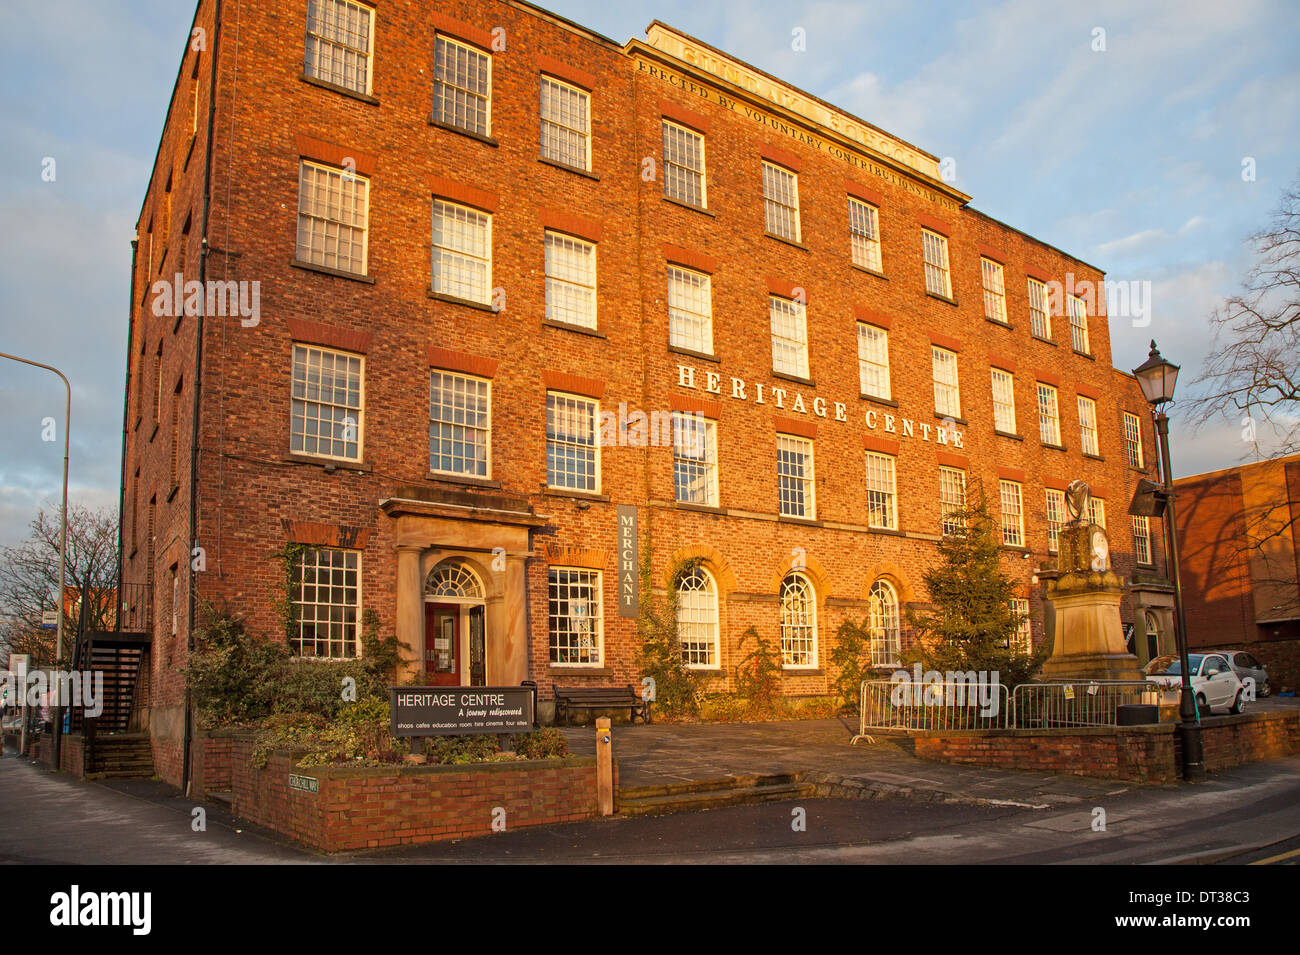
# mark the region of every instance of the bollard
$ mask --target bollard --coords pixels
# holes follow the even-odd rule
[[[611,721],[606,716],[596,719],[597,734],[596,749],[597,773],[597,790],[599,811],[602,816],[609,816],[613,814],[612,742]]]

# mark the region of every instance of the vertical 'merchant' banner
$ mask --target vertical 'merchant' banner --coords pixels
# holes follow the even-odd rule
[[[619,505],[617,509],[618,530],[617,535],[618,595],[618,613],[620,617],[636,617],[639,613],[639,584],[637,518],[637,510],[635,506]]]

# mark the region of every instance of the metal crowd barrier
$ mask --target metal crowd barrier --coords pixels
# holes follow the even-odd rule
[[[858,733],[852,740],[870,739],[870,731],[1021,729],[1045,731],[1118,726],[1118,707],[1129,704],[1159,704],[1163,692],[1157,685],[1140,681],[1104,681],[1022,684],[1011,690],[1001,683],[961,680],[931,683],[872,679],[861,684]]]

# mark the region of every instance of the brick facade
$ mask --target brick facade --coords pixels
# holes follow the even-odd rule
[[[1116,572],[1135,571],[1126,503],[1141,472],[1124,461],[1122,412],[1143,420],[1144,463],[1154,461],[1149,419],[1134,380],[1114,370],[1105,315],[1089,315],[1089,354],[1072,350],[1068,317],[1054,314],[1049,342],[1030,336],[1027,276],[1101,283],[1099,270],[970,208],[967,197],[938,178],[936,159],[809,98],[762,95],[771,78],[719,79],[703,67],[723,55],[692,41],[685,59],[665,50],[682,39],[665,28],[622,46],[521,2],[376,4],[372,86],[357,94],[303,75],[306,0],[275,0],[242,9],[238,32],[205,0],[195,13],[205,49],[186,48],[139,223],[134,273],[124,483],[124,581],[151,583],[154,611],[152,722],[159,775],[179,780],[184,738],[183,677],[192,608],[201,598],[238,609],[256,632],[279,633],[271,605],[283,576],[272,554],[291,541],[360,550],[361,607],[376,611],[383,631],[424,641],[422,609],[410,595],[440,547],[495,575],[498,551],[509,563],[488,599],[488,679],[537,680],[544,700],[555,683],[609,685],[638,681],[635,619],[616,616],[616,506],[635,505],[657,588],[665,587],[673,561],[698,555],[719,588],[716,688],[728,686],[745,628],[778,637],[781,578],[799,564],[815,588],[816,665],[784,674],[786,694],[826,693],[833,636],[841,621],[866,617],[872,583],[885,578],[904,604],[925,602],[922,580],[939,535],[938,465],[959,466],[984,483],[997,513],[998,467],[1023,472],[1026,548],[1007,551],[1005,566],[1022,583],[1043,638],[1036,566],[1048,560],[1044,488],[1079,476],[1104,492]],[[599,396],[603,410],[716,414],[719,507],[676,504],[672,446],[601,448],[599,494],[547,491],[547,389]],[[336,347],[365,359],[360,461],[330,461],[289,452],[291,369],[294,343]],[[367,266],[361,277],[295,262],[301,160],[336,166],[368,179]],[[452,481],[429,472],[429,367],[464,371],[491,379],[491,474]],[[431,205],[439,197],[491,214],[493,309],[431,291]],[[550,555],[578,554],[603,576],[603,658],[595,668],[552,667],[548,631]],[[430,117],[437,30],[491,54],[491,130],[485,135],[459,133]],[[596,329],[547,321],[543,235],[548,228],[597,243]],[[573,170],[539,156],[539,80],[545,74],[591,92],[590,170]],[[260,283],[259,317],[156,315],[150,285],[181,270],[186,280]],[[711,275],[714,351],[706,356],[669,347],[666,269],[673,262]],[[776,432],[814,435],[816,521],[778,517]],[[663,119],[705,134],[706,210],[664,196]],[[767,301],[772,293],[807,303],[808,380],[773,373]],[[863,448],[896,446],[898,531],[868,529]],[[797,243],[764,234],[763,161],[797,172],[802,235]],[[859,396],[857,322],[888,328],[892,399],[884,403]],[[931,343],[958,353],[961,447],[934,410]],[[847,201],[850,194],[878,207],[881,273],[852,265]],[[994,434],[989,364],[1013,368],[1018,436]],[[947,236],[952,297],[926,293],[921,228]],[[1063,448],[1044,446],[1037,430],[1036,380],[1058,385]],[[984,318],[980,255],[1004,265],[1007,324]],[[1100,456],[1082,454],[1075,393],[1096,397]],[[531,514],[521,546],[494,536],[520,513]],[[420,498],[420,515],[396,518],[392,501]],[[1154,563],[1162,567],[1158,522],[1153,522]],[[478,524],[457,538],[458,513]]]

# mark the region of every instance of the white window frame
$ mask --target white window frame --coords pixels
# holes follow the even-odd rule
[[[308,0],[304,57],[304,74],[325,83],[366,95],[372,93],[374,34],[375,20],[373,7],[350,0]],[[343,20],[351,14],[365,19],[365,48],[349,42],[357,37],[350,21],[344,28]],[[364,69],[364,83],[359,86],[354,82],[346,82],[350,72],[354,77]],[[325,59],[330,60],[327,68],[321,61]],[[319,29],[313,31],[314,21]]]
[[[769,315],[771,331],[773,371],[806,380],[810,377],[809,364],[807,321],[807,306],[803,303],[777,295],[769,295]]]
[[[463,130],[473,135],[491,138],[492,122],[493,56],[484,50],[444,33],[435,33],[433,78],[434,88],[434,117],[437,122],[454,129]],[[460,83],[461,77],[457,75],[454,82],[449,82],[442,70],[443,61],[438,54],[453,47],[459,53],[463,51],[467,65],[480,57],[486,72],[485,94]],[[476,109],[474,124],[470,125],[455,121],[454,113],[460,104],[455,102],[458,93],[466,105],[472,100],[481,100],[483,105],[483,129],[478,129]],[[444,87],[454,91],[452,117],[446,115],[447,96],[439,91]]]
[[[1081,448],[1083,453],[1095,456],[1100,456],[1097,420],[1097,406],[1095,400],[1083,395],[1077,395],[1077,405],[1081,437]]]
[[[935,231],[922,228],[923,261],[925,274],[925,287],[927,292],[951,300],[952,296],[951,278],[947,237]]]
[[[713,355],[713,326],[711,296],[711,276],[705,273],[670,264],[667,267],[669,325],[669,345],[699,354]],[[705,311],[697,311],[702,306]]]
[[[1020,482],[1004,479],[999,479],[1000,520],[1003,546],[1020,548],[1025,546],[1023,511],[1023,489]]]
[[[539,90],[540,100],[540,137],[539,150],[541,157],[568,167],[590,172],[591,166],[591,99],[588,91],[543,72],[540,76]],[[580,163],[569,162],[564,156],[565,149],[559,148],[559,155],[548,151],[548,126],[557,131],[550,140],[553,146],[567,136],[581,141],[582,158]],[[581,104],[581,116],[575,118],[584,125],[580,127],[570,124],[575,117],[567,116],[562,105],[557,114],[555,107],[566,101]],[[548,88],[553,88],[552,95],[548,98]]]
[[[958,360],[957,352],[932,343],[932,374],[936,413],[943,417],[961,418],[961,409]],[[948,367],[952,370],[950,380],[945,372]]]
[[[548,569],[548,663],[550,667],[577,669],[603,667],[605,658],[603,644],[604,629],[603,572],[597,569],[562,565],[550,565]],[[571,607],[566,615],[553,614],[550,607],[564,599],[572,600],[572,594],[557,596],[557,586],[590,588],[589,602],[595,602],[594,612],[574,615]],[[581,647],[581,627],[574,627],[574,621],[579,619],[592,620],[591,648]],[[561,634],[556,625],[561,620],[569,622],[563,636],[570,637],[577,634],[578,642],[562,651],[557,645],[557,639]],[[562,660],[558,658],[566,653],[588,657],[580,660]],[[570,575],[568,580],[557,580],[561,574]]]
[[[805,520],[816,520],[815,470],[814,445],[813,440],[800,436],[777,433],[777,444],[778,505],[780,515]],[[783,492],[782,479],[791,482],[798,482],[803,493],[804,503],[803,513],[794,513],[786,508],[786,496]],[[802,476],[783,471],[783,452],[787,454],[797,454],[803,456],[805,464],[805,472]]]
[[[856,266],[877,273],[883,273],[882,253],[879,226],[879,210],[875,205],[850,195],[848,201],[851,261]]]
[[[1147,516],[1134,516],[1132,518],[1132,530],[1134,538],[1134,544],[1135,560],[1138,565],[1145,566],[1154,566],[1154,559],[1150,533],[1150,522]]]
[[[369,178],[353,172],[300,158],[296,258],[300,262],[349,274],[368,275],[368,246]],[[349,252],[345,259],[341,255],[341,237],[346,229],[349,237]],[[356,260],[351,248],[360,232],[360,268],[355,268]],[[309,194],[309,190],[324,197],[319,200]],[[332,237],[334,249],[332,256],[329,250]],[[337,195],[339,202],[336,206],[332,199]],[[318,235],[320,250],[316,248]]]
[[[1089,522],[1097,525],[1105,529],[1106,525],[1105,503],[1104,499],[1096,496],[1089,497],[1089,510],[1088,514]]]
[[[664,171],[664,197],[696,208],[707,209],[707,186],[705,136],[699,132],[663,117],[661,128],[661,136]],[[690,196],[690,188],[683,191],[677,186],[690,182],[698,187],[699,201],[695,202]],[[692,167],[679,160],[698,161],[698,170]],[[694,143],[698,148],[698,155],[687,155],[697,150],[686,146]],[[677,141],[670,144],[670,135]]]
[[[1075,351],[1081,354],[1090,355],[1090,344],[1086,303],[1082,297],[1076,296],[1068,296],[1069,319],[1070,321],[1072,346]]]
[[[818,668],[818,649],[817,592],[811,580],[804,572],[792,571],[782,579],[780,590],[780,621],[782,665],[785,670],[807,670]],[[803,605],[796,607],[796,600]]]
[[[547,487],[554,490],[592,494],[599,494],[601,490],[601,479],[600,402],[590,397],[556,390],[548,390],[546,420]],[[590,409],[591,429],[590,454],[593,470],[594,487],[581,487],[571,484],[556,484],[554,479],[567,473],[552,470],[552,446],[560,446],[582,450],[588,446],[584,442],[572,440],[567,437],[551,437],[552,400],[568,403],[572,408],[585,407]],[[573,471],[575,478],[582,472]]]
[[[1046,340],[1052,340],[1051,315],[1048,306],[1048,299],[1046,283],[1034,278],[1027,278],[1031,336]]]
[[[1002,324],[1008,324],[1005,290],[1005,277],[1003,265],[992,259],[981,256],[981,273],[984,305],[986,318]]]
[[[598,326],[597,303],[597,248],[595,243],[555,230],[545,230],[544,245],[545,277],[545,304],[547,321],[595,330]],[[578,302],[579,308],[569,307],[569,302]],[[580,263],[584,268],[573,268],[573,262]],[[561,274],[561,270],[568,271],[568,275]],[[585,298],[585,307],[581,307]]]
[[[858,322],[858,339],[859,382],[861,394],[886,400],[892,400],[889,355],[889,331],[883,328],[869,323]],[[870,387],[869,378],[875,378],[878,384],[883,378],[883,388]]]
[[[298,635],[289,643],[295,657],[309,659],[351,659],[361,656],[360,629],[362,614],[363,555],[360,550],[344,548],[318,547],[304,550],[294,564],[295,620]],[[309,620],[306,612],[309,607],[340,608],[352,610],[351,637],[352,653],[303,654],[305,628],[313,623],[330,621]],[[318,573],[323,569],[328,571],[341,570],[345,575],[343,589],[347,590],[346,575],[350,572],[355,575],[355,602],[336,604],[332,602],[306,599],[305,572],[309,555]],[[323,554],[343,554],[343,565],[337,568],[332,562],[322,565],[319,557]],[[346,649],[348,638],[338,641],[327,636],[325,640],[327,651],[337,642],[342,643],[342,649]],[[348,568],[347,555],[355,556],[355,567]],[[327,592],[337,587],[332,581],[322,588]],[[318,638],[312,638],[313,648],[318,647],[322,641]],[[319,583],[310,586],[320,588]]]
[[[365,356],[359,354],[312,344],[294,342],[291,352],[291,386],[289,448],[291,454],[330,460],[357,462],[363,460],[364,449],[365,395]],[[307,387],[310,383],[311,368],[310,359],[313,354],[332,356],[335,369],[340,361],[357,363],[357,404],[339,404],[332,400],[324,400],[317,381],[317,398],[307,398]],[[317,409],[316,422],[327,421],[321,413],[322,409],[344,410],[343,419],[329,418],[331,428],[328,440],[331,448],[338,443],[348,443],[334,436],[334,427],[338,425],[345,427],[349,417],[353,420],[356,430],[356,456],[323,453],[305,450],[308,442],[306,410],[309,405]],[[297,373],[301,354],[304,367],[303,395],[297,395],[299,380]],[[294,448],[296,428],[300,420],[302,424],[301,436],[303,448]],[[295,406],[300,401],[304,407],[301,417]],[[336,384],[331,387],[331,393],[336,393],[340,388]],[[321,437],[318,433],[316,437],[318,448]],[[318,359],[316,368],[320,369],[322,362]],[[348,390],[346,381],[343,390]]]
[[[869,527],[879,529],[898,530],[898,520],[896,470],[896,456],[866,450],[865,455],[866,469],[867,523]]]
[[[696,413],[672,411],[674,495],[677,502],[714,507],[719,507],[717,431],[717,421]],[[688,492],[702,490],[702,495]]]
[[[962,513],[966,507],[966,472],[962,469],[943,466],[939,467],[940,506],[940,523],[942,536],[950,536],[964,530],[965,522],[952,515]]]
[[[485,305],[492,304],[493,238],[493,215],[482,210],[434,196],[431,209],[431,290],[437,294]],[[482,289],[478,289],[472,282],[465,281],[465,276],[477,274],[480,270],[483,277]],[[473,239],[473,248],[465,239]]]
[[[1124,439],[1126,461],[1130,467],[1141,469],[1144,467],[1144,462],[1141,432],[1141,420],[1139,416],[1128,412],[1123,412],[1122,423]]]
[[[889,581],[881,577],[873,583],[869,591],[868,631],[871,639],[871,667],[897,667],[901,651],[901,628],[900,601],[897,588]]]
[[[1014,373],[992,365],[991,369],[991,388],[994,412],[995,430],[1011,435],[1017,434],[1014,388]]]
[[[1062,443],[1060,427],[1059,398],[1058,389],[1054,386],[1040,381],[1036,383],[1039,420],[1040,443],[1061,447]]]
[[[1032,652],[1032,627],[1030,615],[1030,604],[1028,599],[1021,597],[1011,597],[1010,602],[1010,610],[1021,618],[1016,632],[1013,636],[1014,649],[1026,654]]]
[[[492,379],[432,367],[430,371],[429,463],[431,473],[461,476],[484,479],[492,479]],[[446,429],[447,441],[453,448],[457,445],[477,447],[477,443],[455,437],[464,432],[482,433],[483,461],[484,470],[482,474],[475,469],[444,469],[433,466],[435,454],[433,450],[435,425]],[[434,381],[436,376],[451,382],[453,397],[465,396],[467,400],[463,405],[453,405],[450,420],[437,419],[433,417]],[[472,383],[475,391],[482,385],[483,416],[486,422],[484,426],[469,423],[470,414],[480,414],[476,409],[471,409],[468,402],[471,389],[458,387],[462,383],[467,386]],[[456,455],[437,455],[442,458]]]
[[[801,232],[798,173],[771,161],[762,160],[762,177],[764,204],[765,232],[769,235],[797,243],[801,241]],[[786,230],[787,225],[792,227],[792,234]]]
[[[720,630],[719,593],[715,578],[704,566],[697,566],[691,572],[680,575],[675,585],[677,593],[676,610],[676,628],[685,668],[698,670],[712,670],[720,668]],[[685,588],[691,582],[690,589]]]
[[[1060,533],[1065,524],[1065,513],[1066,505],[1065,492],[1055,488],[1045,488],[1045,511],[1049,553],[1058,553]]]

